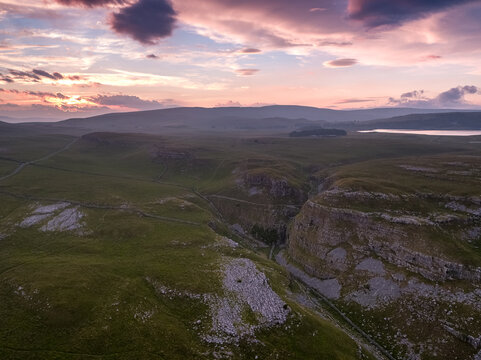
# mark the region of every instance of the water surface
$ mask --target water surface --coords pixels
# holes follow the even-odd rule
[[[374,129],[372,130],[368,130],[358,131],[361,133],[381,133],[404,134],[427,135],[432,136],[481,136],[481,130],[420,130],[398,129]]]

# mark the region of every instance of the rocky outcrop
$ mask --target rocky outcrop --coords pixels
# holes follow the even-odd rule
[[[201,294],[172,289],[149,277],[145,279],[151,284],[159,296],[171,299],[180,298],[188,298],[192,300],[199,301],[207,305],[209,314],[208,319],[196,320],[197,331],[204,330],[201,336],[206,342],[220,345],[229,344],[236,344],[242,340],[257,342],[256,331],[274,327],[284,324],[291,313],[291,309],[271,287],[268,279],[264,273],[258,269],[254,262],[246,258],[226,258],[221,268],[222,286],[220,293],[207,293]]]
[[[71,203],[64,202],[48,205],[41,205],[36,207],[31,214],[21,221],[18,225],[23,228],[28,228],[34,226],[44,224],[40,228],[41,231],[50,232],[74,232],[80,235],[86,234],[85,224],[82,220],[86,215],[80,210],[78,206],[72,207]]]
[[[392,264],[420,275],[431,281],[465,280],[473,282],[481,282],[481,268],[466,265],[437,256],[425,254],[412,248],[421,244],[424,239],[418,239],[413,243],[413,234],[419,234],[418,226],[431,225],[428,221],[416,220],[414,216],[409,217],[410,221],[399,221],[399,217],[346,209],[332,208],[308,200],[292,224],[289,234],[289,253],[294,258],[301,256],[300,253],[308,254],[318,260],[312,264],[303,259],[303,263],[319,268],[319,264],[325,263],[325,270],[329,273],[338,269],[326,266],[331,263],[327,257],[328,253],[343,243],[356,251],[358,256],[373,254]],[[313,271],[315,275],[324,276],[318,269]]]
[[[244,233],[253,234],[255,229],[262,229],[266,231],[272,231],[276,233],[278,241],[285,241],[286,223],[299,212],[299,208],[292,206],[282,206],[252,203],[238,199],[212,196],[209,199],[223,216],[227,219],[229,223],[236,225],[240,233]],[[263,241],[263,238],[257,239]]]
[[[443,325],[446,331],[460,340],[465,342],[470,345],[475,349],[480,349],[481,347],[481,337],[474,337],[470,335],[464,334],[458,331],[452,327],[453,325],[451,324],[443,323]]]
[[[262,193],[270,196],[276,199],[287,199],[292,200],[297,203],[301,203],[305,201],[307,197],[304,191],[290,184],[287,179],[275,177],[264,173],[245,173],[242,177],[240,182],[242,187],[249,190],[249,193]]]
[[[432,281],[465,280],[478,283],[481,282],[481,268],[468,266],[454,262],[447,261],[441,258],[411,250],[396,243],[392,244],[378,241],[371,241],[366,249],[370,250],[377,255],[390,263],[419,274]]]
[[[191,160],[194,158],[192,154],[186,151],[175,150],[169,149],[160,148],[156,148],[156,149],[153,153],[155,159],[158,160]]]
[[[310,276],[302,271],[302,270],[291,264],[284,258],[284,254],[280,251],[276,256],[276,260],[279,264],[285,268],[292,274],[317,291],[324,296],[330,299],[339,299],[341,290],[342,287],[337,279],[331,279],[321,280],[317,278]]]
[[[306,283],[334,301],[336,305],[355,318],[360,326],[389,349],[396,359],[452,358],[472,359],[479,350],[477,345],[481,335],[481,269],[471,257],[452,251],[454,241],[464,242],[463,246],[471,246],[479,240],[479,220],[474,213],[466,211],[474,206],[458,207],[445,207],[446,203],[454,200],[447,197],[437,197],[432,203],[438,206],[435,213],[407,211],[398,205],[417,200],[413,195],[396,195],[362,192],[330,190],[313,199],[307,201],[289,226],[287,237],[288,258],[305,272]],[[283,259],[276,259],[295,275],[295,269]],[[471,200],[457,198],[458,203],[474,204]],[[325,289],[332,290],[335,282],[337,290],[330,293]],[[453,324],[448,328],[442,324],[448,322]],[[442,212],[447,208],[456,212]]]

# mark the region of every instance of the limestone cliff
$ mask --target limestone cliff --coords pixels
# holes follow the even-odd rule
[[[481,262],[476,247],[479,242],[481,219],[474,210],[478,206],[476,199],[457,199],[466,206],[453,209],[450,204],[453,200],[448,197],[425,200],[429,196],[413,195],[403,196],[332,189],[306,202],[288,228],[287,250],[290,261],[302,268],[305,272],[322,280],[336,280],[341,288],[338,297],[332,299],[374,337],[400,359],[473,359],[480,347],[478,343],[464,340],[481,337]],[[406,210],[415,202],[430,201],[432,212],[425,212]],[[463,336],[455,336],[447,328],[452,329]]]

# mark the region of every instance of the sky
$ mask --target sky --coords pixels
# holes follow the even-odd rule
[[[339,109],[394,107],[481,109],[481,0],[167,0],[0,0],[0,116],[23,118],[65,119],[119,111],[147,110],[180,106],[258,106],[276,104],[301,105]]]

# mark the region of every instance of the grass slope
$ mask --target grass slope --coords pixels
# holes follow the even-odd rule
[[[215,218],[208,204],[194,193],[191,187],[218,187],[221,179],[229,176],[231,165],[226,172],[222,165],[226,155],[215,148],[206,148],[201,138],[191,151],[196,153],[196,162],[176,161],[160,162],[152,155],[152,145],[166,144],[176,148],[185,143],[181,139],[104,135],[105,144],[84,138],[67,150],[47,160],[25,167],[19,174],[0,182],[0,232],[3,236],[0,245],[0,359],[210,359],[227,355],[235,359],[261,358],[266,359],[358,359],[357,344],[335,326],[296,304],[291,298],[289,277],[276,264],[248,249],[217,246],[219,235],[208,225]],[[235,345],[216,346],[205,342],[201,336],[209,331],[210,312],[205,303],[186,297],[170,297],[159,294],[151,280],[177,291],[199,294],[222,294],[222,265],[228,258],[251,258],[260,270],[265,272],[272,286],[290,306],[293,314],[285,325],[256,332],[257,342],[242,341]],[[27,228],[17,226],[36,206],[50,204],[61,200],[72,201],[85,215],[84,220],[88,231],[81,236],[68,232],[41,232],[40,225]],[[64,146],[71,138],[54,137],[23,138],[21,143],[4,137],[0,143],[10,157],[30,161]],[[180,223],[162,218],[189,220],[192,224]]]

